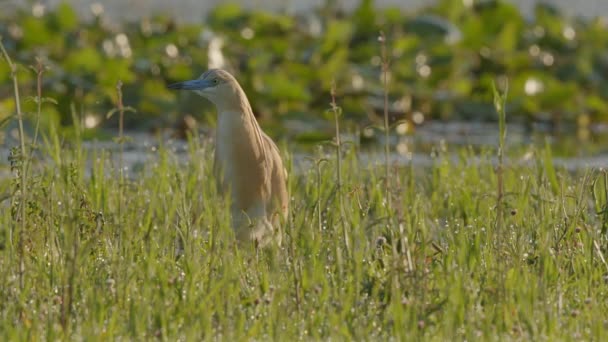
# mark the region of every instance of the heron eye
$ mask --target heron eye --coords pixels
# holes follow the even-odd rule
[[[214,83],[212,84],[218,84],[218,79],[214,79],[212,82]]]

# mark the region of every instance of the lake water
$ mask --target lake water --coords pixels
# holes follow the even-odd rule
[[[455,122],[428,122],[416,128],[415,132],[405,135],[393,134],[390,138],[391,151],[390,164],[397,166],[408,166],[411,162],[415,168],[432,166],[435,161],[438,150],[452,162],[460,161],[459,153],[464,148],[471,148],[475,151],[484,151],[495,156],[498,128],[496,123]],[[507,163],[513,165],[532,165],[542,158],[539,154],[547,142],[551,145],[556,167],[574,171],[590,168],[606,168],[608,164],[608,149],[601,146],[608,146],[608,127],[602,126],[592,127],[585,137],[578,136],[575,129],[567,129],[559,134],[548,133],[542,128],[531,129],[515,124],[508,124],[506,145],[508,152]],[[159,160],[159,146],[161,145],[171,152],[171,157],[176,163],[189,163],[188,143],[184,140],[172,138],[170,131],[159,137],[143,132],[126,132],[131,139],[125,145],[123,158],[129,175],[140,175],[141,171],[147,170]],[[287,138],[287,146],[293,157],[295,172],[303,172],[313,166],[310,158],[317,147],[322,145],[328,159],[334,158],[334,149],[327,144],[301,145]],[[371,143],[360,145],[358,157],[362,165],[383,165],[385,161],[383,153],[383,136],[370,137]],[[111,141],[85,141],[83,147],[87,150],[89,158],[103,150],[111,158],[113,166],[118,165],[120,146]],[[8,165],[9,147],[18,146],[17,140],[9,138],[0,147],[0,178],[11,177]],[[345,150],[360,142],[353,134],[345,134],[341,140],[354,143],[345,145]],[[212,143],[213,131],[206,129],[200,133],[203,140]],[[48,159],[41,151],[36,158],[42,162]],[[85,173],[90,174],[90,164]],[[107,132],[113,135],[117,132]]]
[[[202,19],[208,11],[218,5],[227,2],[223,0],[177,0],[173,1],[161,0],[68,0],[66,1],[74,5],[83,16],[91,16],[91,4],[101,4],[110,20],[117,21],[125,19],[136,19],[154,13],[171,14],[180,21],[196,22]],[[608,0],[545,0],[541,2],[553,4],[561,8],[567,15],[579,15],[588,17],[601,16],[608,16]],[[326,0],[243,0],[234,2],[240,3],[245,7],[278,11],[299,12],[306,11],[324,4]],[[437,1],[431,0],[375,0],[378,7],[391,6],[397,6],[407,10],[415,10],[421,7],[431,5]],[[31,0],[0,0],[0,12],[5,12],[32,2]],[[525,14],[529,16],[538,0],[510,0],[519,6]],[[360,0],[333,0],[347,9],[351,9],[358,5]],[[52,7],[66,0],[41,0],[39,2]],[[473,1],[471,0],[452,0],[456,1]]]

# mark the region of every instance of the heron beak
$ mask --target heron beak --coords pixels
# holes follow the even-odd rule
[[[174,83],[167,86],[169,89],[180,90],[203,90],[211,86],[212,86],[212,84],[209,80],[195,79],[196,80],[191,80],[180,82]]]

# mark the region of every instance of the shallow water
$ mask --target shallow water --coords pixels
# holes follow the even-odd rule
[[[84,17],[91,16],[91,5],[96,4],[101,4],[106,15],[113,21],[128,20],[133,20],[156,13],[162,13],[171,15],[179,21],[196,22],[201,20],[211,9],[225,2],[221,0],[180,0],[176,1],[156,0],[68,0]],[[324,4],[327,0],[309,0],[305,1],[293,0],[260,0],[246,1],[235,1],[247,8],[252,8],[276,11],[299,12],[309,11]],[[545,0],[544,2],[558,6],[567,15],[579,15],[589,17],[601,15],[608,15],[608,2],[604,0],[587,0],[575,2],[570,0]],[[433,5],[437,1],[429,0],[374,0],[377,7],[396,6],[409,11],[413,11],[422,7]],[[510,2],[517,4],[526,16],[532,16],[533,10],[538,0],[511,0]],[[6,12],[19,6],[23,6],[31,2],[25,0],[14,0],[10,1],[0,1],[0,11]],[[361,0],[339,0],[338,3],[348,10],[357,6]],[[39,2],[52,7],[67,0],[47,0]]]
[[[413,133],[402,135],[394,134],[390,136],[391,154],[389,163],[399,166],[427,167],[434,164],[438,150],[451,161],[457,163],[460,159],[459,152],[464,148],[469,148],[476,152],[486,151],[491,154],[496,152],[498,127],[496,123],[444,122],[428,122],[416,128]],[[587,132],[583,139],[576,134],[576,130],[565,129],[559,134],[549,134],[543,127],[527,128],[520,125],[510,124],[507,128],[507,149],[508,163],[523,164],[534,164],[538,156],[535,152],[541,150],[548,142],[551,146],[555,165],[572,171],[588,168],[605,168],[608,164],[608,149],[602,146],[608,146],[608,128],[601,126],[594,127]],[[161,137],[141,132],[128,132],[131,141],[125,144],[123,157],[125,168],[128,174],[139,175],[159,161],[159,150],[161,146],[170,152],[170,158],[179,163],[188,163],[190,158],[189,147],[186,140],[171,138],[169,132]],[[380,165],[385,162],[383,152],[383,136],[373,136],[367,139],[368,143],[362,143],[352,134],[345,134],[342,140],[354,143],[345,145],[345,149],[358,144],[360,151],[358,157],[362,165]],[[310,168],[312,164],[310,156],[314,155],[317,145],[299,145],[295,142],[285,141],[292,154],[296,172],[301,172]],[[120,146],[112,141],[84,141],[83,146],[90,159],[95,153],[98,157],[102,151],[110,156],[113,165],[117,166]],[[17,146],[16,141],[8,139],[0,149],[0,178],[10,177],[8,158],[10,146]],[[212,133],[207,130],[201,133],[201,137],[208,143],[212,143]],[[329,158],[333,158],[333,149],[325,143],[323,150]],[[37,159],[43,161],[47,159],[42,153],[37,153]],[[90,172],[90,164],[85,173]]]

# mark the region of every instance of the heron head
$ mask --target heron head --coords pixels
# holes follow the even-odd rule
[[[210,69],[204,73],[197,79],[175,83],[168,85],[168,89],[183,90],[191,90],[203,97],[215,103],[219,100],[224,98],[235,92],[239,86],[233,76],[225,70],[217,69]]]

